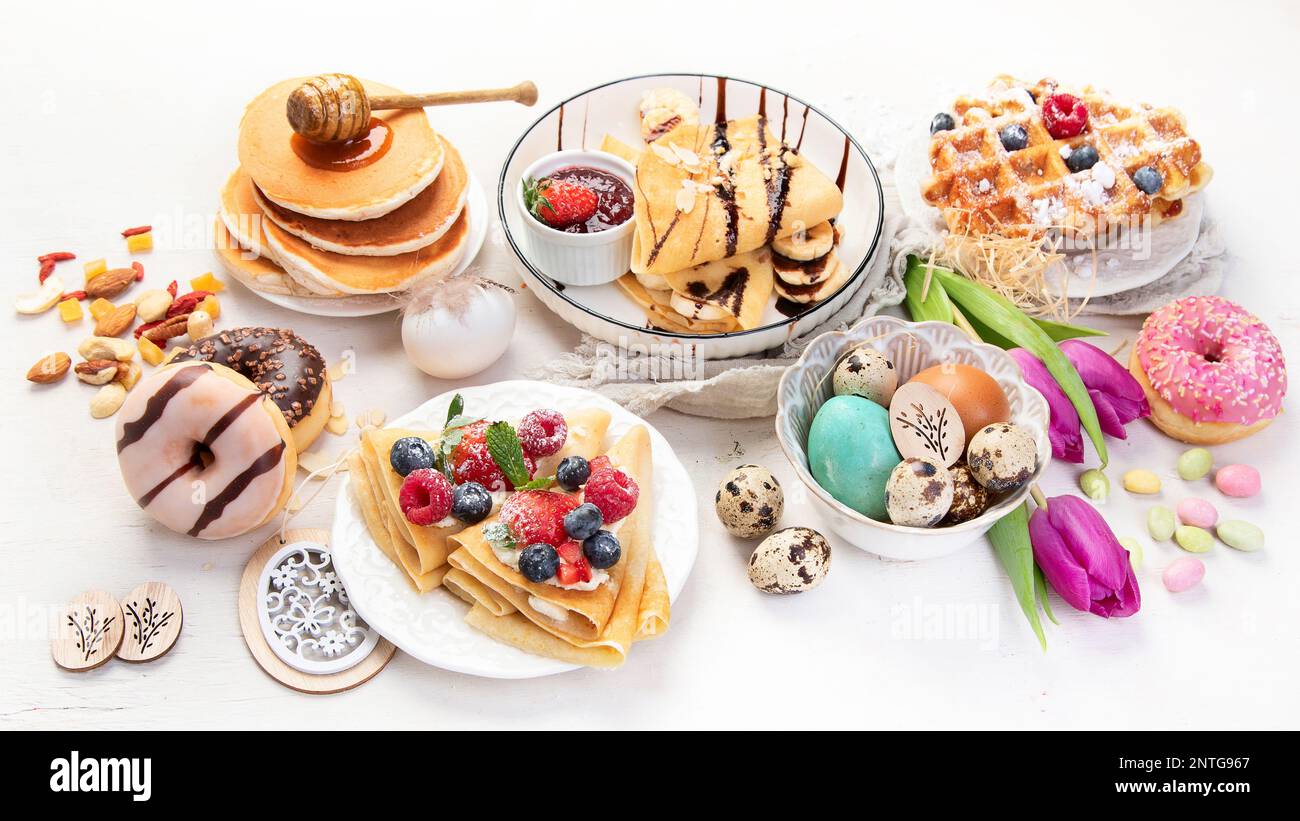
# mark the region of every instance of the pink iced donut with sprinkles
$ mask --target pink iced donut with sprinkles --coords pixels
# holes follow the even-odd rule
[[[1277,339],[1263,322],[1234,302],[1217,296],[1194,296],[1175,301],[1148,315],[1130,357],[1129,368],[1144,389],[1152,409],[1151,419],[1166,435],[1193,444],[1219,444],[1240,439],[1266,427],[1281,411],[1287,383],[1284,355]]]

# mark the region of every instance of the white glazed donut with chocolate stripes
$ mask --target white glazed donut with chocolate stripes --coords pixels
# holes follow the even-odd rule
[[[224,539],[244,534],[268,522],[288,501],[297,465],[297,451],[283,413],[246,378],[222,365],[206,362],[186,362],[165,366],[139,382],[118,413],[117,442],[119,465],[128,490],[144,510],[173,531],[208,540]]]

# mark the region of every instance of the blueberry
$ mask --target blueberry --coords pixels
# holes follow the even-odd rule
[[[933,136],[936,132],[951,130],[955,128],[955,121],[951,114],[944,112],[940,112],[933,117],[930,127],[930,132]]]
[[[1149,195],[1154,195],[1163,187],[1163,180],[1161,175],[1157,170],[1150,166],[1143,166],[1134,173],[1132,178],[1134,182],[1141,191]]]
[[[562,460],[557,467],[556,478],[557,484],[563,489],[570,491],[575,491],[580,487],[585,484],[590,474],[590,466],[588,460],[580,456],[569,456]]]
[[[434,451],[429,443],[418,437],[406,437],[396,441],[393,445],[390,452],[390,463],[393,469],[400,475],[404,477],[415,470],[432,468],[434,464]]]
[[[468,524],[475,524],[486,518],[491,512],[493,505],[493,500],[491,495],[484,486],[476,482],[467,482],[454,487],[453,494],[452,515],[461,522]]]
[[[543,543],[535,543],[523,549],[519,556],[519,571],[530,581],[536,583],[544,582],[555,575],[559,567],[560,561],[557,551],[551,545]]]
[[[1064,160],[1071,172],[1080,172],[1092,168],[1099,160],[1099,155],[1096,149],[1090,145],[1083,145],[1074,149]]]
[[[571,538],[577,541],[582,541],[596,534],[604,522],[603,515],[598,507],[591,503],[584,503],[565,515],[563,522],[566,533]]]
[[[591,566],[598,569],[606,569],[616,564],[621,556],[621,546],[616,536],[608,531],[600,530],[585,540],[582,545],[584,554]]]
[[[1003,147],[1008,151],[1017,151],[1025,148],[1028,144],[1028,134],[1023,125],[1014,123],[1006,126],[1001,130],[999,135]]]

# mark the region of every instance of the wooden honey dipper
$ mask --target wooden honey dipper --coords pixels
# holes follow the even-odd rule
[[[287,119],[296,133],[313,142],[342,142],[367,133],[373,110],[419,108],[430,106],[499,101],[514,101],[530,107],[535,104],[538,95],[536,86],[529,80],[507,88],[421,94],[404,94],[368,96],[361,82],[352,75],[333,73],[309,78],[288,96],[286,107]]]

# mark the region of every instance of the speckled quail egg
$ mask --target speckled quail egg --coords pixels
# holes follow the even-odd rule
[[[946,467],[928,458],[909,457],[895,467],[887,479],[885,501],[890,520],[895,524],[914,527],[932,527],[940,522],[948,512],[953,500],[953,484]]]
[[[718,517],[729,533],[740,538],[753,538],[767,535],[774,530],[783,512],[783,491],[776,477],[767,469],[756,465],[743,465],[728,473],[721,483],[715,496],[715,509]]]
[[[1003,493],[1015,490],[1028,482],[1038,467],[1037,449],[1033,437],[1024,429],[1012,423],[996,423],[983,427],[971,438],[967,453],[967,463],[975,480],[993,493]]]
[[[761,591],[777,594],[791,594],[803,592],[819,585],[828,573],[831,556],[831,545],[820,533],[805,527],[790,527],[775,532],[761,542],[749,558],[748,575],[752,584]]]
[[[851,350],[838,364],[833,375],[833,390],[835,395],[858,395],[883,406],[888,407],[898,384],[898,373],[893,364],[885,355],[868,345],[863,345]]]
[[[983,513],[988,504],[988,494],[984,487],[976,482],[967,464],[963,461],[959,461],[948,469],[954,488],[953,501],[942,523],[946,525],[954,525],[974,519]]]

